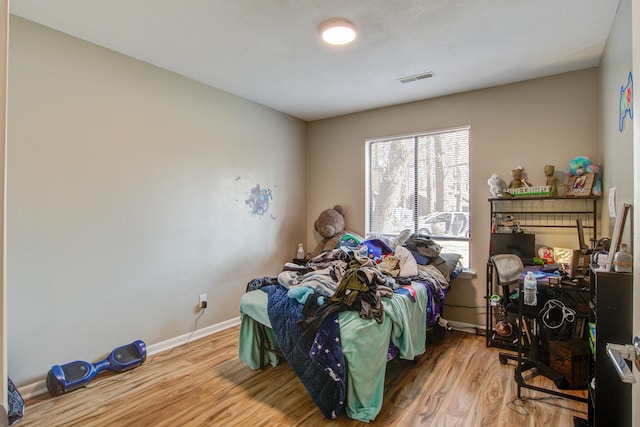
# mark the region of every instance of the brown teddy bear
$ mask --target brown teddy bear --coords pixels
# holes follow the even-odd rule
[[[315,229],[323,238],[318,244],[310,255],[314,257],[326,250],[332,250],[336,248],[341,239],[346,233],[345,229],[344,208],[340,205],[336,205],[331,209],[327,209],[321,212],[314,224]]]

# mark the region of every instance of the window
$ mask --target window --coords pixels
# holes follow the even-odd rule
[[[455,252],[463,255],[463,266],[469,267],[470,212],[469,206],[469,127],[458,128],[408,135],[367,140],[367,187],[366,196],[367,207],[366,234],[397,234],[403,230],[410,229],[415,233],[426,234],[443,246],[443,252]]]

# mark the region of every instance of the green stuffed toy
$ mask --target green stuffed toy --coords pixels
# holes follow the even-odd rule
[[[578,156],[570,160],[569,167],[569,171],[567,172],[567,176],[581,176],[588,173],[594,173],[594,180],[591,192],[594,195],[598,196],[602,195],[601,173],[599,165],[592,164],[589,158],[584,156]]]

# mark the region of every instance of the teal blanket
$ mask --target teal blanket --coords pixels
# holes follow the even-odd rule
[[[346,401],[343,407],[348,417],[365,422],[373,421],[379,412],[383,401],[388,345],[390,338],[399,350],[399,358],[410,360],[425,352],[427,291],[424,285],[415,283],[411,286],[416,290],[415,302],[403,295],[394,294],[391,298],[382,298],[385,314],[383,323],[379,324],[374,320],[361,319],[357,312],[340,312],[339,317],[342,349],[346,365]],[[257,333],[254,329],[256,319],[266,326],[271,327],[267,314],[267,306],[268,298],[265,292],[258,290],[247,292],[241,299],[240,310],[242,318],[239,341],[239,358],[252,369],[258,369],[260,361]],[[273,365],[277,364],[277,358],[269,353],[269,362]]]

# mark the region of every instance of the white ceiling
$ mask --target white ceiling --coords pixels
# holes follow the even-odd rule
[[[620,0],[207,0],[10,0],[11,13],[256,102],[307,121],[509,83],[591,67],[598,65]],[[317,30],[318,23],[333,17],[347,18],[359,28],[359,36],[352,45],[331,48],[320,40]],[[398,83],[397,79],[433,70],[435,77],[405,84]]]

